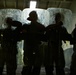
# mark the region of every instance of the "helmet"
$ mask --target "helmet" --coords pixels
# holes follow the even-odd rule
[[[39,19],[38,18],[36,11],[33,11],[29,13],[29,17],[27,19],[31,21]]]
[[[11,17],[7,17],[5,20],[7,24],[11,24],[12,22],[12,18]]]

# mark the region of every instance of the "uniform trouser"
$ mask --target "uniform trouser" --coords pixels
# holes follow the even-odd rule
[[[6,67],[7,75],[16,75],[17,62],[16,58],[16,54],[13,54],[8,52],[0,51],[0,75],[3,75],[3,70],[5,63],[6,65]]]
[[[45,64],[46,75],[53,75],[54,68],[55,66],[56,71],[56,75],[65,75],[64,69],[65,65],[65,62],[63,50],[60,46],[60,49],[57,50],[57,47],[52,47],[48,50],[46,51],[49,51],[45,53],[47,53],[47,57],[45,59],[44,66]]]
[[[57,62],[55,67],[56,69],[56,75],[65,75],[64,68],[63,66],[58,66]],[[47,75],[53,75],[54,67],[54,65],[47,65],[45,66],[46,74]]]
[[[32,66],[24,66],[22,70],[22,75],[40,75],[40,70],[41,66],[37,66],[39,67],[35,66],[32,68]]]
[[[53,75],[54,67],[54,65],[46,65],[45,67],[46,75]],[[55,66],[56,70],[56,75],[65,75],[64,68],[65,67],[59,66]],[[57,63],[57,65],[58,65],[58,64]]]
[[[40,73],[41,64],[42,62],[40,53],[39,48],[39,46],[29,46],[28,49],[25,49],[29,51],[24,51],[24,66],[22,70],[22,75],[39,75]]]

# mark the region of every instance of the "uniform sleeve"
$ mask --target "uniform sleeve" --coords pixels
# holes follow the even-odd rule
[[[45,41],[46,40],[45,35],[45,28],[42,24],[41,31],[41,38],[40,36],[41,40],[41,41]]]
[[[62,33],[61,37],[62,35],[62,40],[64,40],[71,41],[72,39],[72,38],[71,34],[68,33],[66,28],[64,26],[62,30]]]
[[[72,39],[71,44],[76,44],[76,28],[72,31],[71,36],[72,34]]]
[[[28,33],[29,25],[25,24],[22,26],[21,33],[21,38],[22,40],[26,39],[26,37]]]

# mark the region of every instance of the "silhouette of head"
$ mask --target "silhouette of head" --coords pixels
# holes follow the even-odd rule
[[[5,20],[9,28],[10,26],[11,28],[12,22],[12,18],[11,17],[7,17]]]
[[[55,15],[55,19],[56,23],[60,21],[61,21],[61,14],[60,13],[56,13]]]
[[[12,18],[11,17],[7,17],[5,20],[7,24],[10,24],[12,22]]]
[[[29,17],[27,19],[30,21],[37,21],[38,17],[36,11],[33,11],[29,13]]]

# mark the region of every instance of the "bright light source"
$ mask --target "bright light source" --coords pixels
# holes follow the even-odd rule
[[[31,9],[35,9],[36,7],[36,3],[38,2],[34,1],[30,1],[30,7]]]

